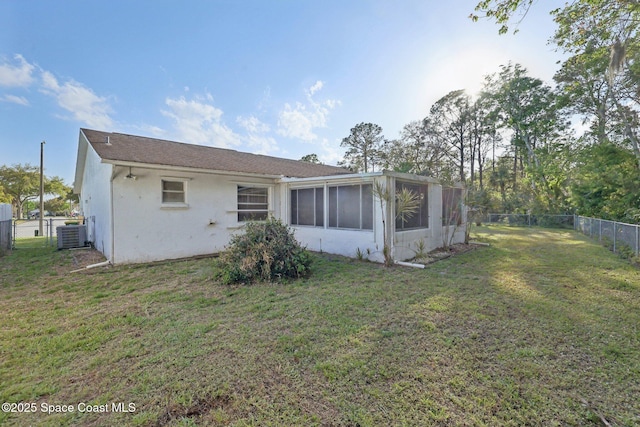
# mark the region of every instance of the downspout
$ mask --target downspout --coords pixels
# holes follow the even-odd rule
[[[397,265],[408,267],[418,268],[423,269],[425,268],[425,265],[423,264],[414,263],[399,261],[395,260],[394,263]]]
[[[113,200],[113,182],[116,176],[116,166],[112,164],[112,172],[109,184],[109,195],[110,217],[110,226],[111,252],[109,260],[112,263],[114,263],[115,257],[115,249],[116,239],[115,241],[114,213],[115,213]]]
[[[91,269],[99,267],[111,265],[111,262],[107,260],[107,261],[102,262],[94,264],[89,265],[83,268],[73,270],[69,273],[74,273]]]

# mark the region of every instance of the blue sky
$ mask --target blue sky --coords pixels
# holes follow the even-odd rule
[[[561,0],[536,5],[520,25],[517,35],[498,36],[498,26],[488,21],[473,23],[468,17],[477,2],[473,0],[427,1],[341,0],[262,0],[156,1],[6,0],[0,1],[0,165],[39,164],[40,141],[45,140],[45,174],[62,177],[69,186],[73,183],[79,127],[156,137],[296,159],[314,152],[327,164],[335,164],[344,154],[339,142],[361,121],[380,125],[386,138],[396,138],[405,124],[424,117],[433,103],[452,90],[464,88],[473,94],[479,90],[485,77],[510,60],[524,65],[532,75],[550,83],[560,57],[547,42],[555,27],[547,11],[562,4]]]

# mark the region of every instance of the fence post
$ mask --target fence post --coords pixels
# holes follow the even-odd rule
[[[636,256],[640,256],[640,226],[636,226],[635,228],[636,234],[636,241],[635,250]]]
[[[617,254],[616,249],[617,231],[617,222],[614,221],[613,224],[613,252]]]
[[[599,239],[598,239],[600,243],[602,240],[602,220],[598,220],[599,228],[598,235]]]

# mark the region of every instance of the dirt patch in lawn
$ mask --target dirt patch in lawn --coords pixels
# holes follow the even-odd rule
[[[69,249],[67,254],[71,261],[71,265],[66,267],[67,271],[69,269],[73,271],[86,268],[88,266],[106,261],[106,259],[103,254],[98,251],[94,249],[88,248],[83,248],[81,249]]]
[[[427,265],[454,256],[458,255],[484,247],[483,245],[472,243],[466,244],[460,243],[450,245],[448,249],[440,248],[434,250],[421,257],[416,257],[411,261],[415,263]]]

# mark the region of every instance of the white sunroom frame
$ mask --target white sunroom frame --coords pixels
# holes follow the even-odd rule
[[[307,178],[283,178],[279,180],[280,188],[281,218],[295,230],[296,238],[311,250],[327,252],[352,257],[359,253],[372,261],[383,262],[384,231],[386,231],[393,259],[399,261],[413,258],[421,245],[426,252],[444,246],[443,236],[450,234],[445,231],[454,232],[453,243],[464,241],[464,232],[466,225],[466,215],[463,214],[463,226],[457,226],[452,230],[446,230],[442,223],[442,186],[436,179],[410,174],[386,171],[369,173]],[[415,184],[426,184],[428,188],[428,227],[405,230],[396,230],[395,211],[395,203],[388,206],[383,200],[381,209],[380,200],[373,195],[373,229],[350,229],[329,227],[329,187],[344,185],[361,185],[381,183],[384,187],[395,190],[397,181]],[[322,226],[291,225],[291,190],[323,187],[324,219]],[[381,223],[384,214],[386,227]],[[454,186],[462,189],[462,184]]]

